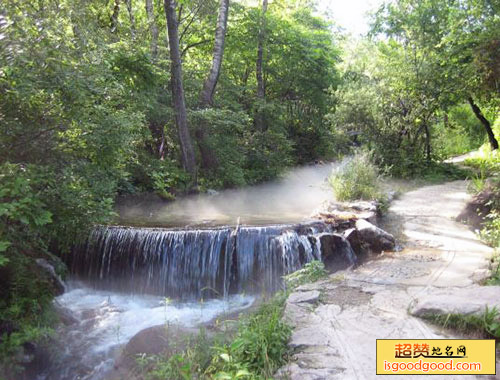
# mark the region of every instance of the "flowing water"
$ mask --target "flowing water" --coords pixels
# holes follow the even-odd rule
[[[247,295],[237,295],[222,299],[212,299],[203,303],[195,302],[172,302],[160,296],[133,295],[89,288],[82,284],[71,283],[68,291],[56,299],[57,305],[71,310],[76,322],[69,326],[60,328],[58,332],[59,354],[47,372],[40,376],[39,379],[53,380],[86,379],[102,379],[106,377],[106,372],[112,368],[113,362],[121,347],[140,331],[149,327],[169,323],[192,327],[211,321],[219,315],[245,309],[252,305],[254,297]]]
[[[120,348],[141,330],[171,321],[184,326],[195,326],[208,322],[220,314],[245,309],[253,303],[258,294],[275,292],[283,286],[282,276],[301,268],[307,262],[323,259],[321,242],[325,241],[324,236],[333,234],[331,227],[321,222],[309,220],[309,215],[325,201],[331,199],[331,191],[325,185],[325,180],[332,169],[332,164],[296,169],[277,182],[244,189],[226,191],[209,196],[193,196],[170,204],[124,205],[119,209],[122,220],[132,220],[143,227],[101,226],[94,229],[85,244],[74,247],[68,262],[72,280],[69,290],[55,301],[71,312],[76,322],[59,330],[60,354],[41,379],[67,380],[72,379],[104,379]],[[333,257],[344,267],[351,265],[357,260],[348,242],[338,235],[341,240]]]
[[[282,276],[301,268],[304,264],[313,260],[321,260],[321,245],[317,234],[330,232],[330,227],[320,222],[297,225],[282,225],[259,227],[231,227],[208,229],[182,230],[118,227],[102,227],[95,229],[86,244],[75,248],[71,255],[70,269],[75,277],[99,289],[109,289],[138,294],[153,294],[178,298],[195,299],[215,297],[244,292],[251,293],[264,291],[273,292],[280,288]]]

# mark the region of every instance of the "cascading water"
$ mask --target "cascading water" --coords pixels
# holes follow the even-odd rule
[[[301,168],[291,172],[282,181],[239,190],[229,190],[214,196],[195,196],[168,204],[124,205],[118,208],[122,222],[144,225],[173,226],[197,225],[208,223],[220,225],[241,218],[245,223],[257,225],[264,223],[272,224],[267,226],[245,226],[192,229],[141,228],[129,227],[103,226],[95,228],[85,244],[75,247],[71,255],[67,256],[71,282],[66,293],[56,299],[62,314],[69,313],[73,321],[59,327],[58,355],[37,379],[64,380],[76,379],[101,380],[106,377],[122,347],[135,335],[146,328],[167,323],[196,327],[222,315],[245,309],[253,303],[258,293],[265,292],[271,293],[282,287],[282,276],[301,268],[304,264],[319,258],[332,270],[345,268],[353,264],[356,258],[348,242],[323,223],[290,224],[305,220],[309,214],[331,196],[331,191],[323,186],[325,178],[331,170],[331,164],[316,167]]]
[[[177,298],[209,298],[237,293],[274,292],[280,288],[282,276],[301,268],[304,264],[313,260],[321,260],[321,242],[315,237],[322,233],[331,233],[330,227],[322,223],[316,222],[302,225],[282,225],[259,227],[228,227],[209,229],[188,230],[118,227],[98,227],[92,233],[86,244],[76,248],[71,256],[70,268],[73,274],[79,279],[97,288],[140,294],[152,294]],[[351,265],[354,258],[351,254]]]

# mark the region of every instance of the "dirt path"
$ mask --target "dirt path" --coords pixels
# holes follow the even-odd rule
[[[393,223],[402,226],[398,235],[406,238],[404,251],[382,255],[350,272],[332,274],[328,280],[302,287],[289,298],[286,309],[286,317],[295,327],[291,343],[296,353],[294,361],[282,369],[282,373],[292,379],[381,379],[390,376],[376,376],[376,339],[387,338],[451,338],[446,333],[410,315],[408,311],[419,297],[445,290],[456,296],[465,288],[474,291],[476,282],[487,275],[487,261],[493,251],[480,242],[474,233],[465,226],[454,221],[469,198],[464,180],[439,185],[423,187],[405,194],[391,206],[389,215]],[[433,376],[433,379],[441,378],[452,379],[465,376]],[[422,379],[421,376],[404,376],[408,378]]]

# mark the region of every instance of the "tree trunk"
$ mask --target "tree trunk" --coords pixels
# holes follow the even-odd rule
[[[116,0],[114,1],[114,5],[113,12],[111,18],[111,32],[114,33],[115,33],[118,25],[118,19],[120,7],[120,0]]]
[[[148,125],[149,129],[153,138],[153,146],[151,150],[155,157],[157,157],[161,160],[164,160],[166,151],[165,146],[165,131],[163,123],[149,122]]]
[[[127,12],[128,10],[130,24],[130,28],[131,36],[132,40],[135,40],[136,33],[135,20],[135,19],[132,8],[132,0],[126,0]]]
[[[158,52],[158,39],[159,33],[157,24],[155,19],[154,10],[153,0],[145,0],[145,4],[148,21],[149,28],[151,32],[151,44],[150,48],[151,54],[153,61],[156,60]]]
[[[266,31],[266,15],[268,3],[268,0],[263,0],[262,6],[261,23],[259,30],[258,43],[258,48],[256,66],[257,92],[257,96],[260,100],[265,98],[265,89],[263,77],[263,54],[265,41]]]
[[[182,76],[182,64],[180,55],[178,31],[178,25],[176,13],[176,2],[173,0],[164,0],[164,5],[167,23],[167,28],[170,48],[171,72],[171,85],[173,104],[178,132],[181,151],[181,158],[184,169],[190,173],[196,182],[196,168],[194,152],[189,132]]]
[[[213,100],[222,64],[225,42],[229,9],[229,0],[220,0],[219,12],[215,35],[212,64],[210,71],[204,83],[200,96],[200,108],[205,109],[213,106]],[[214,152],[208,145],[206,139],[207,134],[206,129],[207,126],[202,124],[196,129],[196,136],[201,155],[203,168],[208,169],[213,169],[217,167],[217,160]]]
[[[484,116],[481,111],[479,107],[474,101],[472,97],[468,97],[468,101],[475,115],[480,121],[483,125],[487,133],[490,145],[491,145],[492,150],[496,150],[499,146],[498,142],[495,137],[490,123]]]
[[[425,147],[426,159],[429,163],[431,160],[431,137],[429,129],[427,122],[426,123],[424,126],[425,138]]]
[[[204,83],[200,98],[200,104],[202,108],[213,106],[213,99],[221,68],[224,50],[228,16],[229,10],[229,0],[221,0],[220,3],[219,12],[215,36],[212,64],[209,74]]]
[[[258,39],[258,45],[256,65],[257,94],[258,100],[265,101],[265,87],[263,73],[263,56],[266,34],[266,15],[268,4],[268,0],[263,0],[262,7],[260,25]],[[259,109],[255,116],[255,124],[258,130],[263,130],[265,129],[263,116]]]

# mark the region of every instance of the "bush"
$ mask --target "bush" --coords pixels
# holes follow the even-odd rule
[[[291,327],[281,320],[284,303],[286,299],[285,295],[279,294],[270,302],[261,306],[258,312],[241,322],[236,337],[231,344],[215,348],[219,355],[215,356],[211,366],[210,366],[207,373],[217,379],[233,379],[237,378],[260,379],[270,379],[277,369],[287,362],[288,349],[287,343],[291,335]]]
[[[480,148],[480,150],[470,157],[467,158],[464,162],[464,164],[480,171],[486,176],[490,176],[495,175],[500,173],[500,153],[498,150],[492,151],[488,144]]]
[[[329,179],[329,183],[333,190],[337,200],[342,201],[348,201],[361,199],[366,200],[372,200],[377,199],[381,196],[380,187],[380,172],[376,165],[373,163],[372,156],[369,152],[357,152],[353,157],[349,159],[333,172]]]
[[[234,338],[228,342],[227,332],[222,336],[217,336],[213,339],[208,339],[205,333],[201,331],[197,338],[183,351],[166,358],[159,356],[152,357],[142,356],[138,357],[138,365],[145,373],[145,379],[165,379],[180,380],[198,378],[229,379],[269,379],[279,367],[286,363],[288,352],[287,344],[291,334],[291,328],[282,319],[282,311],[288,294],[280,293],[268,302],[262,305],[257,312],[243,318],[238,324]]]

